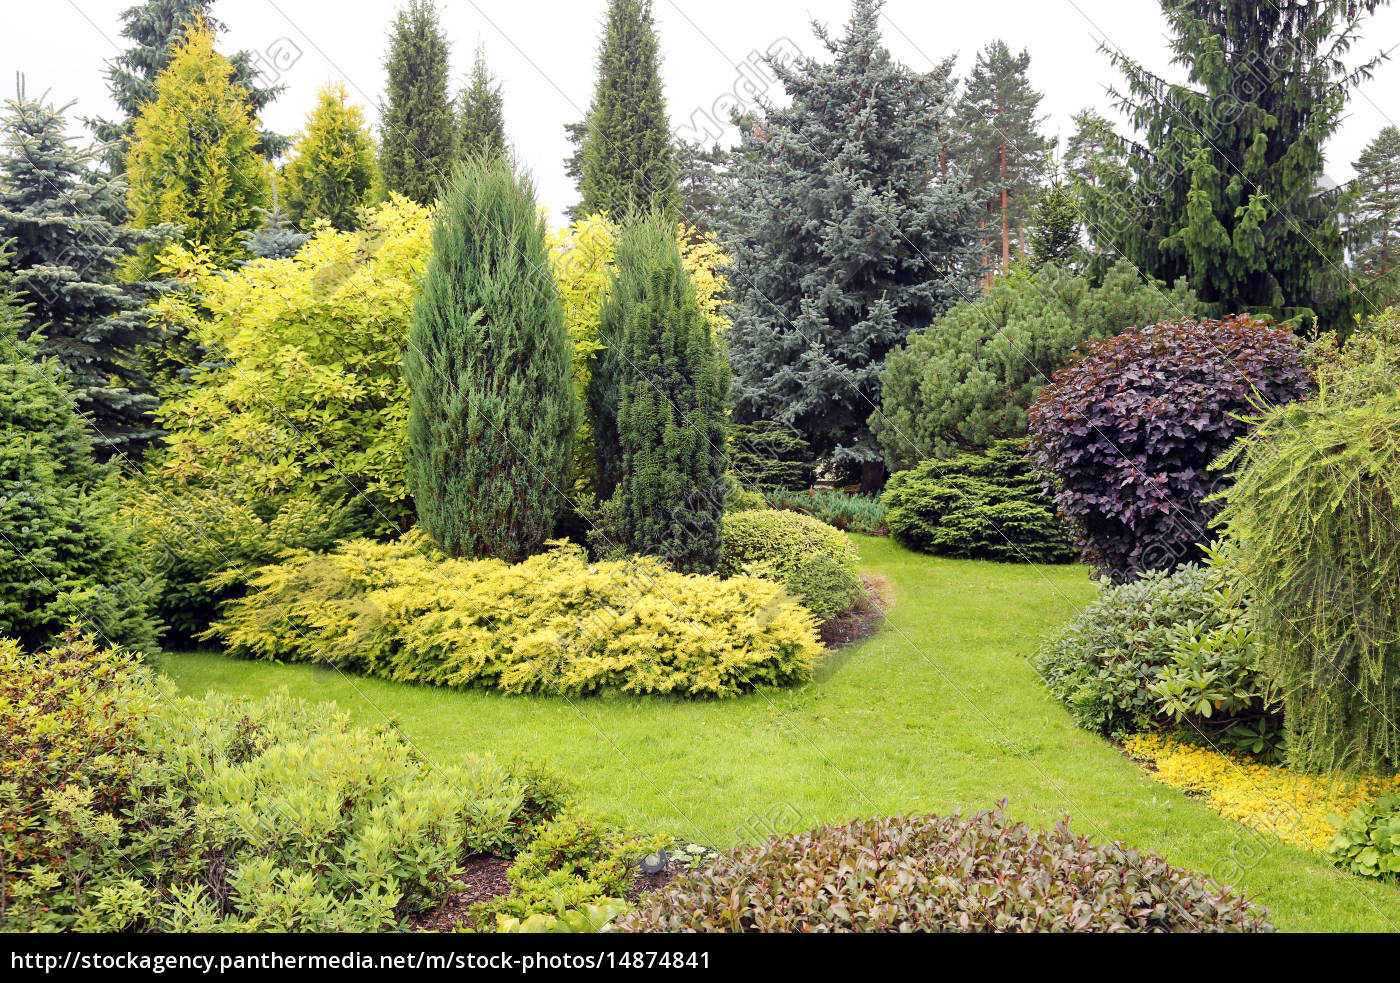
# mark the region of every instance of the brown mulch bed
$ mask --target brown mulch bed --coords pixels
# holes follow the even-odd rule
[[[864,598],[848,612],[822,623],[821,630],[822,643],[830,648],[843,647],[865,639],[876,633],[880,627],[885,613],[892,606],[886,583],[880,578],[861,574]]]
[[[469,921],[469,910],[472,905],[510,892],[511,886],[506,877],[511,861],[495,857],[480,855],[468,858],[458,879],[467,885],[466,889],[449,893],[437,909],[414,918],[412,924],[417,930],[435,932],[453,932],[458,925]]]

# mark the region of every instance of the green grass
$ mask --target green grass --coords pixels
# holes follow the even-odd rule
[[[367,724],[391,717],[430,760],[444,762],[471,751],[544,759],[575,778],[588,805],[615,821],[719,846],[823,823],[879,814],[985,808],[1006,797],[1015,817],[1048,824],[1068,815],[1076,831],[1156,850],[1178,865],[1199,869],[1262,897],[1282,930],[1400,930],[1400,890],[1339,873],[1321,857],[1256,834],[1153,780],[1106,742],[1075,727],[1063,708],[1046,693],[1026,660],[1044,635],[1090,600],[1092,588],[1083,568],[1018,566],[934,559],[907,552],[887,540],[860,538],[864,567],[887,578],[895,603],[885,628],[871,640],[833,655],[812,684],[717,702],[686,702],[655,698],[552,699],[414,687],[341,674],[332,669],[247,662],[212,653],[166,655],[160,665],[185,691],[260,695],[281,687],[310,700],[332,700]]]

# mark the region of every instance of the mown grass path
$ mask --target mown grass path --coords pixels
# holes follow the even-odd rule
[[[810,685],[715,702],[625,698],[528,698],[414,687],[341,674],[331,669],[246,662],[211,653],[166,655],[160,665],[185,691],[260,695],[282,686],[309,700],[333,700],[367,725],[390,717],[430,760],[443,762],[472,751],[543,759],[576,779],[586,805],[613,820],[718,846],[829,822],[883,813],[986,808],[1005,797],[1015,817],[1049,825],[1067,815],[1076,831],[1156,850],[1178,865],[1205,871],[1261,896],[1281,929],[1400,931],[1400,890],[1339,873],[1321,857],[1250,831],[1151,779],[1106,742],[1079,729],[1042,687],[1026,660],[1044,635],[1090,600],[1093,588],[1083,568],[1016,566],[929,558],[902,550],[888,541],[859,537],[864,568],[886,578],[894,605],[880,634],[833,656]]]

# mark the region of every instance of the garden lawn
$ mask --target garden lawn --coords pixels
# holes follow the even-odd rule
[[[1081,566],[1039,567],[937,559],[908,552],[887,540],[858,537],[864,569],[885,578],[894,603],[885,627],[873,639],[833,654],[810,685],[712,702],[627,697],[564,699],[417,687],[340,674],[335,669],[250,662],[213,653],[165,654],[158,663],[185,691],[262,695],[281,687],[312,701],[333,700],[366,725],[392,719],[430,761],[447,762],[470,752],[545,760],[577,781],[584,803],[608,819],[715,847],[867,815],[985,808],[1006,797],[1012,816],[1048,825],[1067,815],[1076,832],[1156,850],[1178,865],[1198,869],[1260,896],[1281,929],[1400,931],[1400,889],[1337,872],[1323,859],[1215,815],[1202,804],[1154,781],[1105,741],[1078,729],[1041,685],[1027,660],[1043,636],[1091,600],[1092,584]]]

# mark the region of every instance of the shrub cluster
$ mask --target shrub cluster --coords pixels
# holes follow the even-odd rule
[[[652,932],[863,932],[886,931],[985,932],[1073,931],[1162,932],[1272,932],[1267,910],[1195,873],[1173,867],[1156,855],[1117,844],[1096,846],[1061,823],[1049,831],[1013,822],[999,809],[983,813],[879,818],[789,835],[730,852],[709,868],[681,874],[618,921],[622,930]]]
[[[1067,704],[1078,723],[1089,730],[1113,734],[1180,723],[1216,733],[1263,727],[1271,738],[1277,728],[1276,709],[1252,633],[1252,617],[1223,560],[1218,557],[1210,568],[1189,564],[1170,574],[1158,571],[1121,585],[1102,587],[1097,599],[1048,641],[1035,656],[1034,664],[1053,693]]]
[[[832,489],[813,488],[799,492],[768,492],[766,502],[774,508],[804,513],[838,529],[853,533],[878,536],[887,534],[886,508],[879,497]]]
[[[883,497],[890,533],[900,544],[917,551],[947,556],[1013,562],[1068,563],[1076,556],[1067,531],[1014,439],[994,443],[986,454],[963,454],[946,460],[929,460],[891,477]]]
[[[840,531],[810,516],[794,512],[765,509],[726,514],[722,522],[722,556],[718,574],[731,578],[743,573],[751,573],[776,580],[818,617],[829,618],[848,610],[861,596],[861,584],[857,573],[858,553],[853,543]]]
[[[813,456],[807,441],[796,429],[775,421],[760,420],[745,424],[730,424],[728,431],[731,446],[730,466],[733,476],[746,486],[762,490],[796,490],[810,487],[814,479]]]
[[[236,654],[258,658],[332,663],[342,668],[397,680],[458,687],[489,687],[512,693],[579,694],[611,691],[723,697],[764,685],[781,685],[808,679],[821,650],[813,616],[772,581],[752,576],[719,577],[677,574],[651,558],[590,563],[582,548],[561,544],[520,564],[446,559],[417,533],[391,544],[354,540],[327,554],[302,557],[260,569],[252,578],[250,594],[232,602],[210,633]]]
[[[373,931],[393,928],[442,900],[467,854],[511,852],[566,804],[566,792],[558,780],[539,772],[515,773],[485,758],[432,769],[393,732],[352,729],[345,716],[280,695],[262,702],[183,698],[128,656],[70,634],[51,650],[29,657],[13,641],[0,641],[0,714],[5,720],[0,791],[0,927],[7,931]]]
[[[1030,410],[1029,445],[1038,467],[1051,479],[1058,508],[1074,525],[1085,560],[1112,579],[1120,581],[1144,570],[1169,569],[1191,558],[1195,545],[1208,540],[1207,530],[1219,506],[1207,497],[1216,489],[1208,469],[1213,460],[1249,429],[1241,416],[1257,404],[1282,405],[1304,396],[1308,383],[1298,337],[1244,315],[1221,320],[1167,322],[1130,330],[1112,339],[1089,345],[1076,363],[1056,373]]]

